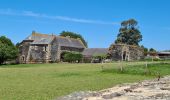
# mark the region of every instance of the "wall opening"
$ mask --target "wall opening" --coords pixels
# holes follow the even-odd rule
[[[126,61],[126,56],[127,54],[125,50],[123,53],[123,61]]]

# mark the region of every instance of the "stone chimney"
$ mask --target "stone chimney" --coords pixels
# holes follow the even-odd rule
[[[32,33],[32,35],[35,35],[36,33],[37,32],[33,30]]]
[[[36,34],[36,33],[33,29],[32,34],[32,38],[34,41]]]

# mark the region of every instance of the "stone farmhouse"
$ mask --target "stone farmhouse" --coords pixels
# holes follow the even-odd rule
[[[86,59],[88,55],[88,59],[92,57],[92,54],[91,54],[84,52],[90,49],[86,48],[80,39],[75,39],[68,37],[57,36],[52,34],[53,35],[42,34],[38,33],[34,31],[33,30],[32,34],[25,39],[20,43],[19,52],[19,62],[22,63],[37,63],[42,62],[40,63],[57,62],[62,61],[62,53],[65,52],[76,52],[83,53],[83,55]],[[98,48],[100,49],[95,49],[96,50],[95,52],[102,53],[103,53],[103,51],[99,50],[103,48]],[[94,48],[91,48],[93,52],[94,52],[94,50]],[[104,51],[104,54],[106,52],[108,51]]]
[[[22,63],[43,63],[54,62],[58,62],[62,61],[64,52],[78,52],[82,54],[84,59],[88,60],[86,59],[92,60],[94,54],[103,54],[107,55],[108,53],[111,57],[110,58],[114,60],[128,60],[126,61],[141,59],[143,54],[141,49],[137,47],[133,48],[130,46],[117,45],[115,44],[110,46],[110,48],[86,48],[80,39],[75,39],[68,37],[57,36],[53,34],[50,34],[52,35],[38,33],[34,31],[33,30],[32,34],[25,39],[20,43],[19,52],[19,62]]]

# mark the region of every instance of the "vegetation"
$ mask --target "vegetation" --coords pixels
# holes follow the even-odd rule
[[[115,73],[119,73],[133,75],[144,75],[153,76],[157,76],[159,72],[162,76],[169,75],[170,75],[170,71],[169,73],[170,67],[170,63],[161,63],[160,61],[156,63],[151,63],[147,64],[147,68],[146,65],[142,64],[132,65],[125,65],[126,63],[123,64],[123,66],[125,66],[123,70],[124,71],[120,71],[120,68],[116,67],[118,68],[114,67],[115,68],[105,67],[107,68],[103,69],[103,72]]]
[[[155,49],[151,48],[149,50],[149,54],[152,56],[156,56],[157,55],[157,51]]]
[[[151,48],[149,49],[145,47],[143,45],[140,47],[144,49],[144,55],[147,56],[148,54],[152,56],[156,56],[157,55],[157,51],[155,49]]]
[[[147,56],[149,51],[148,52],[148,48],[147,48],[142,45],[141,48],[143,48],[144,52],[144,56]]]
[[[63,37],[70,36],[71,38],[75,38],[75,39],[79,38],[81,40],[85,47],[88,47],[87,43],[83,37],[82,36],[82,35],[72,32],[66,31],[64,31],[60,33],[60,36],[65,36]]]
[[[100,64],[46,64],[30,64],[10,65],[1,65],[0,68],[0,98],[3,100],[52,100],[60,96],[69,94],[70,93],[77,91],[99,90],[111,87],[117,84],[132,82],[148,79],[155,77],[154,75],[147,75],[143,74],[145,67],[145,62],[130,62],[126,63],[126,62],[123,63],[124,67],[123,67],[125,71],[121,73],[116,70],[113,69],[117,69],[119,65],[119,63],[110,63],[102,64],[103,68],[103,72]],[[170,65],[168,64],[153,64],[148,63],[148,67],[150,71],[154,73],[155,72],[159,71],[162,75],[169,75],[170,73]]]
[[[93,57],[94,59],[98,59],[99,61],[97,62],[102,62],[103,60],[107,58],[108,55],[106,54],[94,54]]]
[[[69,62],[80,62],[82,60],[83,56],[82,54],[74,52],[65,52],[64,55],[64,61]]]
[[[0,39],[0,64],[2,64],[6,61],[8,60],[12,60],[16,59],[18,54],[18,50],[11,41],[11,40],[5,37],[6,36],[1,36]]]
[[[142,42],[142,36],[139,30],[137,24],[138,26],[138,22],[137,21],[133,19],[128,19],[130,20],[124,21],[121,23],[121,28],[119,29],[119,33],[117,37],[117,41],[116,39],[115,43],[119,43],[131,45],[138,45],[141,40]]]

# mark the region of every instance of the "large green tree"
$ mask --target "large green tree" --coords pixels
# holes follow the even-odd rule
[[[119,34],[117,36],[117,40],[114,42],[117,44],[119,43],[131,45],[139,45],[139,42],[142,41],[142,37],[141,33],[138,28],[138,23],[137,21],[133,19],[128,19],[130,20],[123,21],[121,24],[121,28],[119,30]]]
[[[85,46],[86,47],[88,47],[87,43],[83,37],[82,36],[82,35],[72,32],[66,31],[64,31],[60,33],[60,36],[65,36],[63,37],[70,36],[72,38],[76,38],[74,39],[80,38],[80,39]]]
[[[15,45],[11,42],[12,41],[4,36],[1,36],[0,39],[0,64],[3,64],[5,61],[10,60],[16,59],[18,54],[18,50]]]

